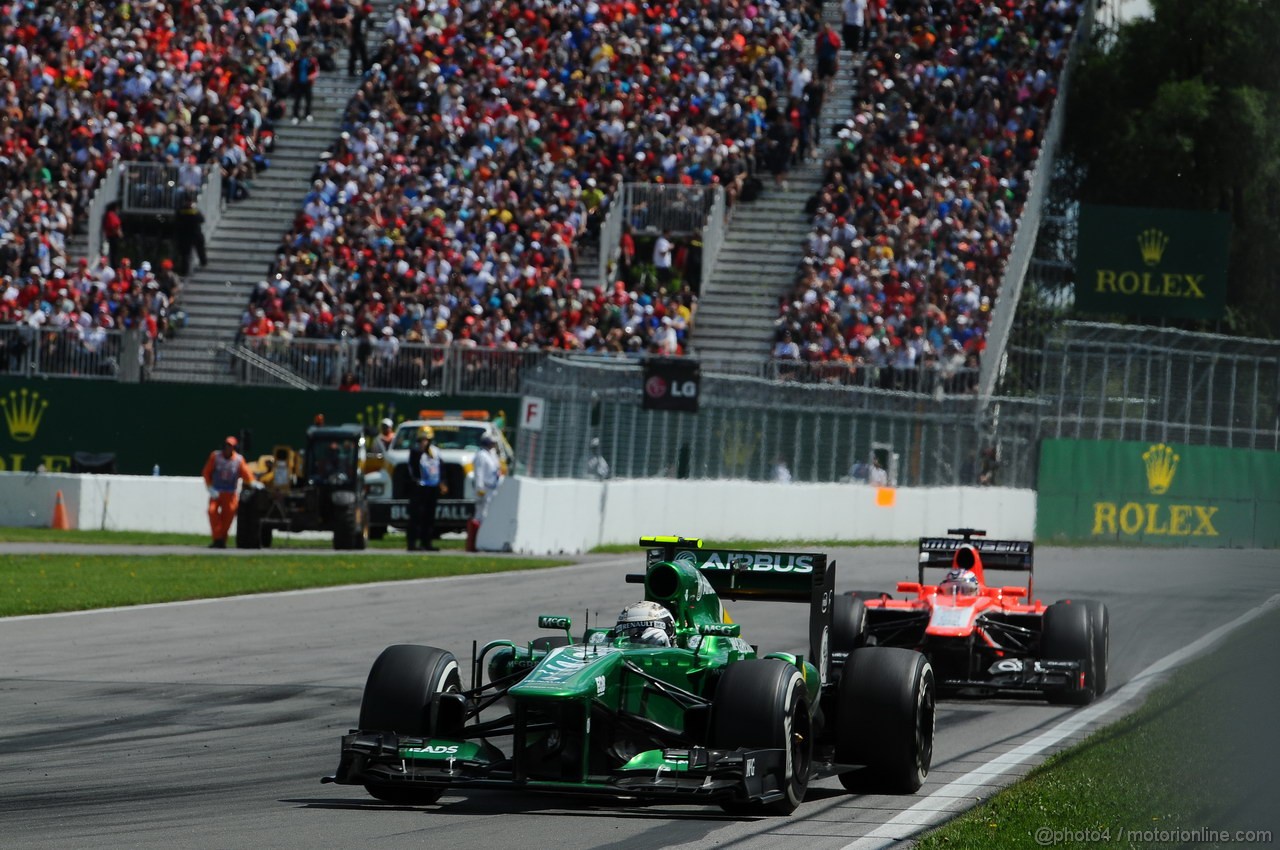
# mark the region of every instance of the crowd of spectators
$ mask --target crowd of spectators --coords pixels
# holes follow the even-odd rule
[[[118,160],[166,163],[182,168],[205,165],[218,169],[231,198],[243,197],[248,180],[269,163],[274,123],[281,115],[293,57],[304,42],[316,45],[319,57],[333,53],[344,26],[331,4],[289,0],[238,6],[204,0],[112,0],[37,2],[0,1],[0,323],[24,322],[29,328],[69,328],[84,338],[87,347],[100,329],[141,326],[149,337],[144,349],[153,353],[155,340],[164,334],[180,281],[136,256],[131,264],[123,254],[98,262],[99,246],[89,246],[87,259],[68,255],[71,234],[85,231],[89,202],[103,175]]]
[[[838,381],[871,374],[885,386],[900,386],[922,367],[969,382],[984,348],[989,321],[1079,13],[1077,0],[957,0],[930,4],[890,3],[883,18],[870,28],[865,60],[857,69],[853,116],[838,132],[823,188],[810,203],[813,225],[794,290],[780,306],[774,357],[820,365],[800,367]]]
[[[624,353],[682,353],[697,304],[693,287],[662,274],[646,285],[625,276],[592,287],[573,273],[580,241],[599,227],[609,198],[624,181],[724,186],[732,200],[767,143],[771,122],[784,121],[788,77],[816,24],[814,9],[799,0],[612,2],[477,3],[469,7],[440,0],[397,6],[376,38],[383,42],[346,115],[346,128],[315,176],[314,186],[246,310],[243,333],[249,338],[361,339],[389,350],[403,341],[508,349],[545,348]]]

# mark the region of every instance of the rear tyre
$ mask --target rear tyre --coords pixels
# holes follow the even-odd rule
[[[256,491],[251,490],[241,497],[237,511],[235,540],[237,549],[262,549],[262,509]]]
[[[732,664],[726,668],[717,685],[710,724],[710,747],[722,749],[753,748],[783,749],[785,753],[783,773],[776,779],[784,797],[774,802],[765,804],[732,801],[723,803],[721,808],[732,814],[790,814],[800,805],[806,792],[812,763],[812,727],[808,694],[800,669],[780,659],[751,659]]]
[[[851,792],[870,791],[907,794],[916,792],[926,780],[931,764],[935,723],[936,695],[934,673],[927,659],[915,650],[887,647],[864,647],[851,654],[841,678],[838,695],[838,725],[836,731],[836,760],[841,763],[866,765],[861,771],[851,771],[840,775],[841,784]]]
[[[1091,702],[1096,696],[1097,678],[1095,664],[1094,628],[1089,604],[1080,602],[1057,602],[1047,608],[1043,620],[1041,639],[1041,657],[1048,661],[1074,661],[1080,663],[1083,683],[1078,689],[1053,691],[1047,694],[1048,702],[1055,704],[1084,705]]]
[[[866,642],[865,609],[862,598],[851,595],[838,595],[834,598],[830,649],[832,653],[850,653]]]
[[[351,507],[335,518],[333,545],[334,550],[361,550],[366,547],[365,528],[366,514],[361,506],[356,505]]]

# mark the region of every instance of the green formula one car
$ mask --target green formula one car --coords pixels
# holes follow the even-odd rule
[[[823,554],[705,549],[692,538],[642,538],[647,551],[647,572],[626,579],[644,585],[646,601],[631,607],[643,618],[586,630],[581,643],[571,640],[569,617],[541,615],[538,626],[566,632],[524,644],[495,639],[473,653],[470,687],[464,687],[456,656],[433,646],[394,645],[381,652],[367,679],[357,728],[343,737],[338,770],[321,781],[363,786],[374,798],[399,804],[430,804],[451,788],[494,788],[606,794],[646,801],[719,804],[729,812],[789,814],[801,803],[811,778],[836,774],[848,790],[909,794],[921,787],[930,767],[934,729],[934,675],[923,654],[901,648],[867,647],[833,655],[829,647],[853,642],[834,621],[834,567]],[[796,601],[809,604],[809,653],[803,656],[777,652],[761,657],[722,608],[722,600]]]

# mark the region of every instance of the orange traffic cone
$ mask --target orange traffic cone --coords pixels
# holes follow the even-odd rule
[[[69,530],[71,527],[61,490],[57,490],[56,497],[51,524],[51,528],[65,530]]]

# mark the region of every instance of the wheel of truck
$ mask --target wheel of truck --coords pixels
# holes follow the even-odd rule
[[[364,690],[358,724],[360,731],[391,732],[401,735],[430,736],[433,732],[428,711],[432,698],[439,693],[457,692],[461,690],[459,666],[454,654],[434,647],[411,645],[392,645],[382,652],[371,669]],[[423,805],[435,802],[444,793],[442,789],[366,783],[365,788],[371,796],[382,801],[406,805]]]
[[[836,741],[836,760],[841,763],[865,765],[862,769],[840,774],[840,780],[845,789],[854,792],[914,794],[924,782],[930,769],[934,737],[936,696],[934,673],[927,659],[915,650],[889,647],[863,647],[853,652],[846,663],[838,691]]]
[[[1093,647],[1094,698],[1100,697],[1105,694],[1108,686],[1109,642],[1109,620],[1108,611],[1104,603],[1096,600],[1075,600],[1074,604],[1089,608]]]
[[[333,548],[337,550],[360,550],[365,548],[365,524],[367,516],[360,506],[355,505],[348,508],[341,514],[335,517],[334,525]]]
[[[250,491],[241,497],[236,516],[236,524],[235,543],[237,549],[257,549],[262,548],[262,507],[256,491]]]
[[[1053,603],[1046,609],[1043,619],[1040,647],[1042,659],[1050,661],[1076,661],[1080,663],[1083,683],[1080,688],[1069,690],[1050,691],[1047,696],[1049,702],[1055,704],[1084,705],[1095,699],[1097,686],[1096,653],[1094,642],[1095,634],[1091,606],[1086,602],[1064,602]]]
[[[865,609],[862,598],[851,595],[837,595],[834,600],[831,632],[830,649],[832,653],[849,653],[863,645],[866,639]]]
[[[783,773],[778,779],[783,798],[767,805],[743,801],[729,801],[721,804],[725,811],[736,814],[790,814],[800,805],[806,792],[811,769],[813,734],[808,694],[800,669],[780,659],[750,659],[731,664],[724,670],[716,689],[710,724],[710,747],[721,749],[783,749],[785,753]]]

